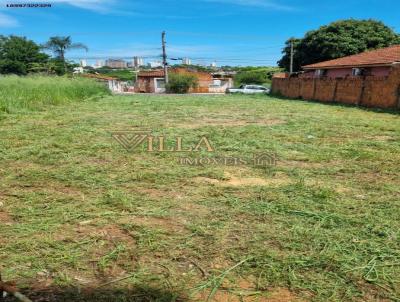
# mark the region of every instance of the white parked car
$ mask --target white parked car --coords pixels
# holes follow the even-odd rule
[[[237,93],[250,94],[254,94],[269,93],[270,91],[270,89],[263,86],[257,85],[242,85],[238,87],[240,88],[230,88],[225,91],[228,93]]]

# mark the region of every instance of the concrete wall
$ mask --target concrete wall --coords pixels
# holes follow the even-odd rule
[[[324,102],[334,102],[380,108],[400,108],[400,65],[395,65],[390,71],[388,76],[346,77],[348,78],[300,78],[296,77],[284,78],[273,78],[272,83],[272,93],[281,95],[292,98],[301,98],[307,100],[316,100]]]

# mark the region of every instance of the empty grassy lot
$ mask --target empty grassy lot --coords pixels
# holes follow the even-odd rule
[[[13,113],[0,115],[0,265],[4,280],[16,280],[25,293],[39,301],[208,301],[400,301],[400,120],[397,114],[375,112],[354,108],[278,99],[265,96],[138,96],[109,96],[97,101],[50,106],[41,111]],[[207,136],[215,150],[213,154],[193,154],[189,156],[250,156],[254,153],[275,152],[278,157],[277,165],[269,170],[249,165],[235,166],[213,165],[197,166],[179,165],[178,160],[182,153],[150,153],[140,148],[129,153],[110,136],[113,131],[139,128],[151,128],[154,135],[165,135],[172,141],[174,136],[182,136],[185,144],[192,145],[202,136]]]

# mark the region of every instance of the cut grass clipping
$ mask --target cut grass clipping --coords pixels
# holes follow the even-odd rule
[[[4,112],[11,113],[22,110],[41,110],[50,105],[56,105],[79,101],[84,101],[99,96],[109,94],[107,87],[105,85],[93,80],[79,77],[75,78],[38,76],[21,77],[13,76],[0,77],[0,112]]]

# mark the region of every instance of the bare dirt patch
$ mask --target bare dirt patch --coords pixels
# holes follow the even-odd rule
[[[14,223],[14,221],[12,217],[7,212],[1,211],[0,212],[0,223],[3,224],[9,225]]]
[[[109,239],[115,243],[118,242],[122,242],[126,243],[135,244],[135,240],[130,236],[128,232],[121,229],[118,225],[112,224],[101,228],[97,233],[93,234],[106,239]]]
[[[205,177],[197,177],[193,179],[197,182],[204,182],[217,185],[226,187],[229,186],[233,187],[252,186],[278,186],[287,184],[290,182],[290,178],[284,174],[277,174],[273,176],[259,177],[245,177],[237,176],[225,171],[223,180]]]
[[[278,289],[274,289],[269,296],[270,297],[266,297],[266,302],[301,302],[305,300],[300,299],[286,288],[280,288]]]
[[[90,220],[86,221],[81,221],[78,225],[71,227],[64,227],[58,232],[53,235],[53,238],[58,241],[75,242],[89,238],[96,239],[100,239],[107,240],[115,244],[116,243],[121,242],[131,244],[135,244],[135,240],[125,231],[117,225],[113,224],[108,225],[104,226],[98,226],[94,225],[95,221]]]
[[[353,188],[352,190],[351,188],[339,185],[337,185],[334,190],[338,193],[341,194],[349,194],[353,192]]]
[[[305,302],[305,300],[301,299],[287,289],[283,288],[279,288],[271,289],[268,293],[264,294],[259,294],[253,284],[247,281],[240,281],[236,287],[225,289],[219,289],[210,301],[217,302]],[[202,293],[196,297],[194,301],[203,301],[207,300],[209,293]]]

